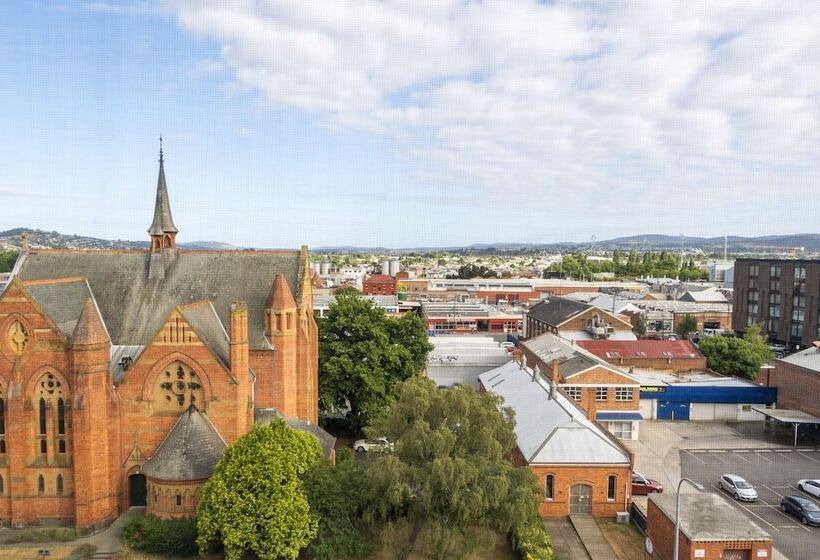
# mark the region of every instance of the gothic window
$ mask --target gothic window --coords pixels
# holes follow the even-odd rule
[[[64,490],[63,485],[63,476],[59,473],[56,478],[56,491],[57,495],[62,495]]]
[[[7,334],[7,341],[10,348],[13,353],[18,355],[22,355],[26,348],[29,338],[25,328],[20,321],[14,321],[11,325]]]
[[[36,386],[37,410],[38,422],[37,426],[38,448],[40,454],[46,455],[50,448],[60,453],[66,453],[68,436],[67,431],[66,403],[67,391],[63,386],[61,381],[52,373],[45,373]]]
[[[199,378],[193,370],[183,363],[176,361],[164,368],[160,374],[155,392],[155,407],[161,411],[182,412],[192,404],[202,410],[204,402],[204,393]]]
[[[182,507],[183,503],[183,499],[181,494],[177,493],[176,496],[176,506],[178,507]]]
[[[1,496],[4,492],[4,481],[2,476],[0,476],[0,494]]]
[[[45,486],[44,479],[43,475],[38,475],[37,484],[37,488],[38,494],[42,495],[43,494],[45,493]]]

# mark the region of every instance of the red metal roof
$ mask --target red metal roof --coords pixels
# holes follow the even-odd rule
[[[702,356],[690,340],[647,340],[627,341],[598,339],[600,340],[579,340],[575,343],[599,357],[604,359],[621,357],[628,358],[689,358]]]

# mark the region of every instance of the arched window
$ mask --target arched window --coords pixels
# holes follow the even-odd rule
[[[4,491],[4,480],[2,476],[0,476],[0,495],[3,495]]]
[[[545,480],[545,500],[554,500],[554,489],[555,475],[551,474],[547,474]]]
[[[202,410],[204,403],[204,395],[203,388],[197,375],[191,368],[179,361],[175,361],[162,370],[158,379],[154,395],[154,409],[163,412],[182,412],[192,404]]]
[[[176,496],[176,506],[178,507],[182,507],[183,503],[183,498],[181,494],[177,493]]]
[[[57,495],[62,495],[63,493],[63,476],[59,473],[56,478],[56,491]]]
[[[59,453],[67,453],[67,433],[66,400],[68,396],[67,389],[54,373],[48,372],[41,377],[36,386],[35,395],[38,405],[38,428],[37,433],[38,437],[39,453],[43,455],[47,454],[50,449]]]
[[[42,495],[43,494],[45,493],[45,486],[44,479],[43,475],[38,475],[37,484],[37,488],[38,494]]]
[[[615,475],[611,475],[608,477],[607,496],[607,500],[614,501],[616,497],[616,490],[617,478]]]
[[[5,438],[6,434],[5,423],[5,409],[4,394],[3,389],[1,384],[0,387],[0,454],[6,454],[6,443]]]

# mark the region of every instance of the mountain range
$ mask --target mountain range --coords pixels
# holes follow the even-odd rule
[[[580,242],[530,243],[476,243],[468,246],[414,247],[391,249],[380,247],[337,246],[312,248],[313,253],[398,253],[446,251],[472,253],[541,251],[552,252],[563,252],[585,250],[592,251],[633,250],[700,250],[704,252],[720,254],[724,249],[724,237],[700,237],[647,234],[623,237],[607,240]],[[31,230],[24,228],[15,228],[0,232],[0,248],[20,248],[22,244],[22,234],[27,232],[29,245],[34,248],[68,249],[147,249],[148,241],[108,240],[84,236],[63,234],[55,231]],[[731,254],[768,253],[815,254],[820,253],[820,234],[804,233],[752,237],[730,236],[725,238],[726,247]],[[178,244],[182,248],[196,250],[233,250],[243,248],[224,243],[209,241],[195,241]]]

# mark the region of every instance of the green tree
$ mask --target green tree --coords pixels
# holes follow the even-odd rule
[[[687,337],[690,332],[695,332],[697,329],[697,321],[692,315],[686,314],[682,320],[678,324],[675,328],[675,333],[682,339]]]
[[[385,408],[394,397],[396,384],[423,371],[428,353],[433,348],[428,342],[424,323],[417,315],[409,314],[397,319],[389,317],[373,302],[352,291],[341,291],[336,294],[336,301],[330,305],[327,317],[319,320],[319,345],[320,405],[323,410],[348,409],[347,422],[352,429],[360,429]]]
[[[645,336],[646,332],[646,324],[645,320],[642,315],[638,314],[634,314],[631,318],[632,329],[635,335],[639,338]]]
[[[700,350],[707,359],[708,367],[719,373],[730,375],[739,375],[754,380],[758,373],[761,366],[771,359],[771,353],[768,347],[767,337],[761,335],[759,325],[753,325],[742,338],[732,338],[720,336],[711,336],[702,339],[699,344]]]
[[[302,478],[308,469],[321,459],[322,451],[317,439],[311,434],[290,429],[281,419],[269,423],[257,425],[248,433],[226,449],[212,476],[204,486],[197,514],[197,545],[203,555],[214,541],[223,544],[227,560],[237,560],[247,551],[251,551],[263,560],[286,558],[294,559],[317,535],[318,519],[311,511],[303,486]]]
[[[367,471],[353,461],[350,449],[342,449],[337,453],[335,466],[326,461],[322,461],[316,464],[306,473],[304,484],[311,511],[319,516],[319,529],[317,538],[308,547],[309,556],[317,560],[334,560],[338,558],[360,558],[368,552],[370,539],[365,533],[365,525],[362,519],[362,497],[367,486]]]
[[[0,251],[0,273],[10,272],[13,268],[19,254],[17,250],[9,249],[8,250]]]
[[[502,399],[492,394],[480,395],[468,385],[440,391],[430,379],[415,376],[398,386],[398,399],[366,431],[372,435],[383,435],[395,443],[395,452],[377,457],[370,470],[372,478],[365,496],[366,509],[375,520],[389,521],[399,516],[408,516],[418,524],[432,524],[431,531],[440,558],[461,555],[474,538],[477,528],[491,528],[506,533],[516,533],[538,521],[537,502],[540,491],[534,476],[528,467],[515,467],[506,459],[515,445],[514,418],[510,409],[500,407]]]

